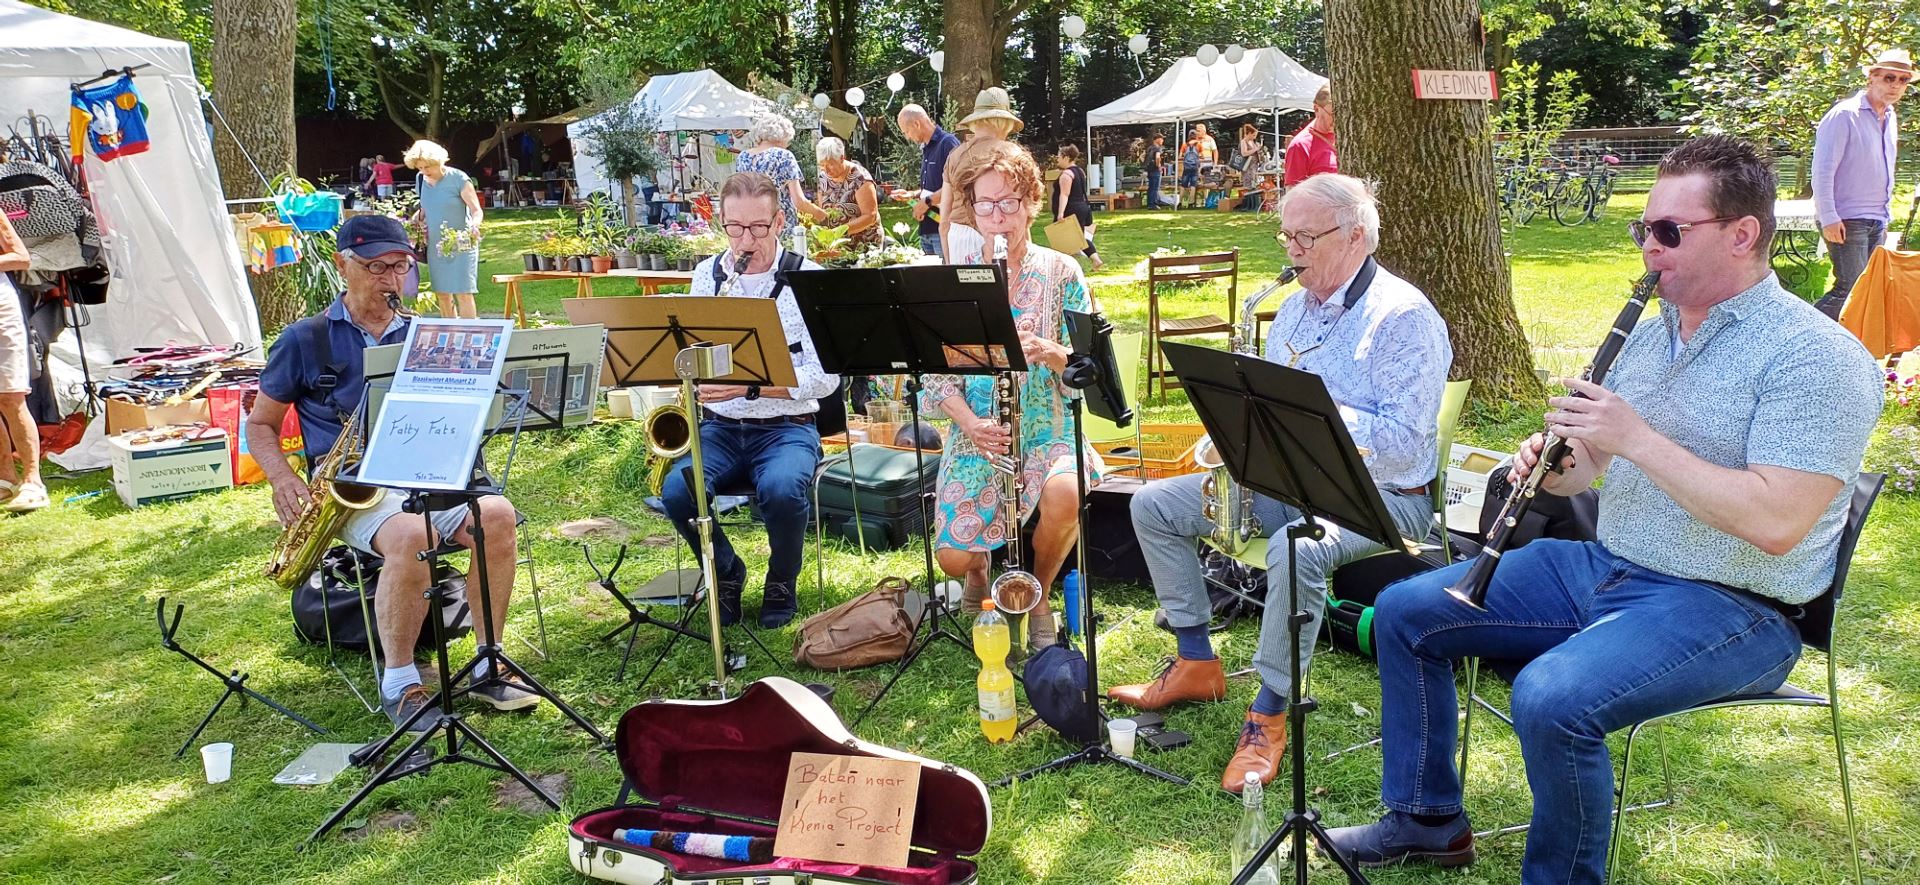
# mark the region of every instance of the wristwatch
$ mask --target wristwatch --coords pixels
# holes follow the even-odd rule
[[[761,385],[751,384],[746,386],[746,391],[744,398],[749,401],[758,400],[761,396]]]

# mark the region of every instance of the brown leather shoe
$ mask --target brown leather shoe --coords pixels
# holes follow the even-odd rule
[[[1106,692],[1109,698],[1142,710],[1159,710],[1181,701],[1215,701],[1223,699],[1226,694],[1224,666],[1218,657],[1203,662],[1176,657],[1167,660],[1152,683],[1114,686]]]
[[[1222,785],[1224,790],[1237,794],[1242,791],[1246,773],[1250,771],[1257,773],[1263,785],[1271,783],[1276,776],[1287,747],[1288,733],[1286,712],[1268,716],[1249,711],[1240,734],[1235,752],[1223,772]]]

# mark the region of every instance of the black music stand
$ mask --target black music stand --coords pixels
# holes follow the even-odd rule
[[[792,290],[824,370],[841,375],[910,375],[909,399],[912,427],[919,428],[918,394],[924,374],[990,374],[1027,369],[1008,302],[1005,269],[992,265],[931,265],[884,268],[783,271],[778,278]],[[928,605],[914,629],[929,623],[932,628],[913,643],[889,680],[854,721],[857,727],[935,639],[946,639],[971,652],[971,643],[958,631],[957,618],[935,589],[930,520],[925,493],[919,495]],[[925,489],[924,449],[916,445],[916,482]],[[940,622],[943,612],[955,631]]]
[[[1080,750],[999,780],[994,785],[1002,786],[1049,771],[1070,767],[1077,764],[1109,762],[1182,786],[1190,784],[1188,780],[1113,752],[1108,746],[1103,724],[1107,716],[1100,702],[1097,649],[1097,620],[1093,610],[1091,576],[1086,563],[1086,531],[1089,496],[1086,481],[1084,418],[1087,410],[1123,428],[1134,422],[1134,414],[1119,383],[1119,372],[1111,341],[1113,327],[1102,315],[1066,310],[1072,352],[1062,382],[1080,394],[1072,397],[1078,491],[1076,553],[1081,583],[1081,633],[1084,637],[1087,678],[1085,704],[1089,715],[1097,719],[1092,736]]]
[[[776,301],[766,298],[697,296],[632,296],[613,298],[581,298],[562,301],[571,322],[578,324],[598,323],[606,327],[606,355],[601,382],[609,386],[677,385],[682,391],[682,403],[693,426],[689,446],[691,458],[689,484],[696,502],[704,592],[680,623],[684,627],[700,605],[707,605],[715,676],[710,688],[717,697],[727,697],[730,662],[741,658],[725,649],[718,605],[718,576],[711,540],[713,522],[704,473],[699,422],[701,408],[695,397],[696,383],[723,382],[792,388],[798,384]],[[699,634],[675,630],[639,687],[643,688],[683,635]],[[741,625],[753,643],[777,666],[778,660],[742,618]]]
[[[1291,679],[1289,715],[1292,803],[1278,828],[1232,882],[1247,885],[1285,837],[1293,836],[1292,861],[1297,882],[1307,882],[1309,832],[1354,884],[1368,881],[1358,868],[1334,848],[1316,810],[1306,802],[1306,717],[1318,704],[1303,694],[1303,676],[1300,672],[1299,637],[1311,616],[1300,608],[1294,546],[1300,538],[1324,538],[1321,518],[1388,546],[1405,544],[1322,380],[1317,375],[1276,364],[1252,355],[1232,354],[1196,345],[1162,344],[1170,366],[1181,381],[1232,478],[1251,489],[1298,508],[1302,519],[1287,529]]]
[[[556,811],[561,803],[488,742],[453,707],[454,701],[489,683],[503,680],[510,673],[520,677],[525,689],[544,698],[606,748],[612,744],[604,734],[506,654],[493,630],[493,614],[480,500],[486,496],[503,494],[520,435],[516,424],[499,484],[490,481],[483,451],[476,454],[468,487],[460,490],[401,489],[409,494],[402,510],[421,517],[431,538],[433,512],[465,506],[469,512],[473,571],[478,580],[480,601],[475,656],[455,672],[450,666],[443,610],[447,591],[442,583],[430,583],[425,593],[438,657],[439,687],[431,700],[385,737],[352,753],[356,765],[379,759],[425,716],[432,715],[434,721],[305,839],[302,849],[328,832],[380,786],[449,763],[465,763],[510,774]],[[441,556],[452,552],[443,544],[420,553],[433,574]],[[445,733],[446,753],[430,758],[422,753],[431,739]],[[525,389],[505,392],[521,401],[506,412],[523,418],[528,412]],[[489,676],[456,688],[456,684],[470,676],[482,661],[489,662]],[[467,745],[478,747],[485,758],[464,753]],[[371,398],[363,392],[360,409],[367,410]],[[488,436],[504,432],[497,424]]]
[[[161,634],[163,648],[178,653],[225,684],[225,691],[215,703],[176,753],[174,758],[180,758],[200,736],[229,699],[238,694],[243,704],[249,699],[256,700],[317,734],[328,734],[327,730],[317,725],[245,684],[249,674],[237,669],[225,674],[176,643],[175,638],[185,606],[177,603],[170,624],[165,612],[167,598],[163,596],[156,602],[156,616]]]

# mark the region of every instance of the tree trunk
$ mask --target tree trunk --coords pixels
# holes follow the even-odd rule
[[[943,0],[945,18],[942,46],[946,54],[944,76],[945,99],[959,107],[963,115],[969,111],[978,92],[999,82],[998,70],[1001,45],[992,43],[996,14],[1000,7],[999,0]]]
[[[827,23],[828,39],[829,95],[834,97],[837,102],[844,102],[844,93],[851,84],[852,55],[857,35],[856,12],[859,0],[826,0],[822,3],[823,19]]]
[[[1451,378],[1473,380],[1473,398],[1482,402],[1535,402],[1541,393],[1528,344],[1515,314],[1495,192],[1488,102],[1413,99],[1411,69],[1477,70],[1481,64],[1478,5],[1474,0],[1331,0],[1326,4],[1329,71],[1338,118],[1341,171],[1378,183],[1383,233],[1378,254],[1383,265],[1425,291],[1448,324],[1454,352]]]
[[[214,99],[232,132],[224,126],[215,125],[215,155],[225,195],[230,199],[266,196],[267,184],[260,178],[292,173],[297,165],[293,110],[293,68],[298,26],[295,0],[215,0],[213,7],[213,55]],[[275,331],[306,313],[292,269],[250,277],[262,331]]]

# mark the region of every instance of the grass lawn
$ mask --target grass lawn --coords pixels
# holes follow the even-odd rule
[[[354,769],[326,788],[287,788],[269,781],[314,738],[257,705],[223,710],[204,739],[235,742],[234,781],[204,785],[198,759],[171,756],[220,688],[160,645],[151,614],[159,597],[188,606],[179,641],[220,667],[250,672],[250,684],[335,731],[332,740],[364,741],[386,731],[385,717],[364,711],[328,667],[324,651],[297,642],[289,628],[285,595],[257,574],[277,531],[264,485],[129,512],[118,503],[103,472],[52,482],[53,509],[0,524],[0,882],[578,882],[566,860],[566,820],[611,801],[621,779],[616,764],[546,706],[526,715],[474,715],[481,732],[531,773],[569,777],[563,813],[530,814],[500,806],[494,773],[461,765],[382,788],[349,822],[355,831],[299,853],[297,843],[364,780]],[[1675,807],[1629,817],[1626,882],[1826,883],[1848,878],[1844,823],[1824,712],[1712,713],[1669,729],[1668,748],[1681,799]],[[981,858],[983,883],[1225,882],[1237,802],[1216,788],[1253,683],[1236,679],[1229,702],[1175,710],[1168,718],[1195,743],[1148,760],[1196,781],[1180,789],[1107,767],[1080,768],[992,792],[995,826]],[[1920,709],[1919,500],[1884,497],[1858,551],[1843,617],[1839,661],[1868,877],[1881,884],[1920,882],[1920,750],[1910,721]],[[573,518],[612,514],[667,539],[672,533],[638,501],[646,457],[637,425],[630,421],[529,438],[511,476],[543,593],[552,660],[540,660],[521,641],[534,631],[529,575],[518,578],[509,650],[607,731],[641,695],[613,679],[620,650],[596,639],[620,621],[617,606],[594,586],[577,549],[551,537],[552,526]],[[1585,363],[1639,268],[1622,228],[1641,197],[1622,194],[1603,223],[1570,230],[1539,222],[1510,239],[1521,318],[1546,366],[1567,373]],[[973,661],[955,646],[937,644],[860,731],[863,737],[968,768],[989,781],[1072,749],[1044,727],[998,747],[981,740],[974,715]],[[1328,652],[1317,661],[1314,684],[1323,706],[1309,734],[1313,799],[1332,826],[1368,821],[1378,813],[1379,754],[1367,749],[1324,764],[1319,757],[1378,734],[1379,683],[1368,661]],[[1132,263],[1158,245],[1246,249],[1246,285],[1279,271],[1270,224],[1246,215],[1126,212],[1102,217],[1099,237],[1111,268],[1094,279],[1097,294],[1123,330],[1144,323],[1144,291],[1129,278]],[[1103,683],[1148,679],[1173,642],[1150,624],[1155,604],[1148,588],[1101,583]],[[1517,746],[1510,732],[1479,716],[1467,805],[1478,827],[1524,821],[1531,807]],[[810,551],[801,593],[807,612],[870,587],[880,576],[920,574],[918,547],[880,554],[829,541],[819,589]],[[1477,865],[1446,875],[1421,868],[1380,871],[1377,883],[1517,881],[1522,837],[1483,841]],[[490,212],[483,273],[517,270],[519,248],[553,212]],[[706,647],[681,643],[651,691],[687,698],[709,671]],[[839,686],[838,709],[852,717],[890,672],[881,668],[842,674],[795,673]],[[1519,405],[1527,420],[1472,420],[1463,440],[1504,447],[1537,421],[1537,406]],[[675,563],[675,543],[638,545],[622,577],[641,580]],[[1221,655],[1236,668],[1251,658],[1258,627],[1245,621],[1218,638]],[[557,319],[572,283],[527,285],[528,308]],[[768,552],[762,531],[730,530],[757,572]],[[1822,685],[1824,660],[1810,655],[1794,676],[1801,686]],[[1173,310],[1219,309],[1218,296],[1177,298]],[[1148,411],[1156,419],[1191,414],[1178,397]],[[1657,760],[1648,758],[1635,795],[1655,789]],[[754,657],[746,678],[782,672],[776,662]],[[500,310],[501,289],[483,282],[482,309]],[[662,640],[650,631],[635,656],[644,663]],[[765,637],[778,652],[791,646],[791,627]],[[364,657],[342,662],[364,680]],[[1313,881],[1342,881],[1322,864]]]

